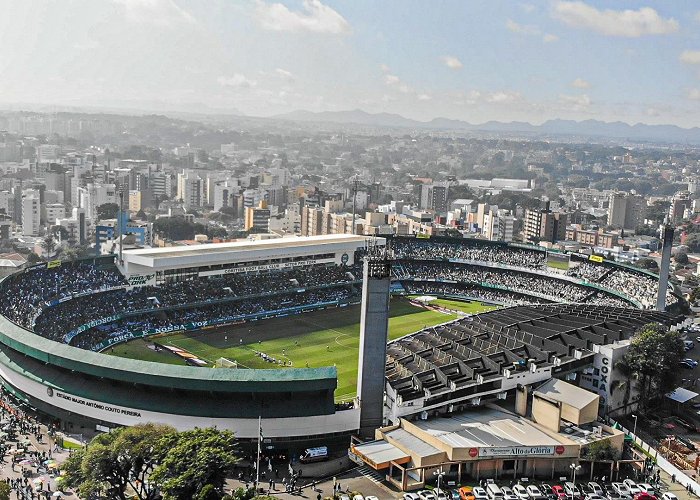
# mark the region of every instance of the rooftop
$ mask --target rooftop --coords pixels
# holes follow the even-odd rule
[[[562,444],[568,444],[566,438],[556,439],[533,424],[526,418],[503,411],[489,408],[477,409],[444,418],[435,418],[423,421],[413,422],[418,428],[435,437],[450,447],[455,448],[490,447],[535,446],[556,446]]]
[[[597,400],[599,396],[587,390],[578,387],[558,379],[550,379],[536,390],[535,394],[541,395],[550,400],[561,402],[578,409],[582,409]]]

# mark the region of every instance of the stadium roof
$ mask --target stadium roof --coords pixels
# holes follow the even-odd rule
[[[206,254],[236,251],[255,250],[269,248],[306,247],[310,246],[352,242],[364,242],[370,238],[358,235],[319,235],[317,236],[278,238],[274,239],[250,241],[249,240],[223,243],[218,243],[190,246],[179,246],[129,250],[123,252],[124,257],[148,257],[152,258]]]
[[[627,339],[642,325],[656,321],[666,323],[670,322],[668,314],[648,310],[579,304],[557,304],[505,308],[462,319],[436,327],[426,328],[414,334],[389,343],[387,350],[387,382],[404,402],[424,398],[427,405],[430,399],[446,402],[460,394],[465,396],[476,393],[475,386],[527,373],[529,369],[550,367],[559,373],[568,366],[584,363],[593,356],[593,347]],[[420,411],[422,405],[414,405],[415,411]]]
[[[372,237],[356,235],[319,235],[321,236],[283,238],[254,241],[242,241],[199,245],[127,250],[123,252],[125,274],[147,273],[162,269],[172,269],[223,264],[262,261],[294,257],[301,257],[324,253],[350,252],[365,245]],[[384,238],[378,238],[373,240],[383,245]]]

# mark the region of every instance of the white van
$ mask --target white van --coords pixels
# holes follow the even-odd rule
[[[328,449],[325,445],[321,447],[311,448],[306,449],[303,454],[300,458],[300,462],[305,463],[309,463],[327,460],[328,458]]]
[[[486,484],[486,490],[489,500],[503,500],[504,495],[501,489],[497,484],[493,483]]]

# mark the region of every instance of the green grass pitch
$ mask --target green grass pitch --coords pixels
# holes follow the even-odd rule
[[[106,353],[122,357],[177,364],[185,364],[181,359],[167,352],[156,352],[148,347],[155,340],[162,344],[180,347],[212,364],[221,357],[236,361],[240,368],[283,368],[265,361],[253,351],[262,352],[277,359],[291,361],[293,367],[307,367],[336,366],[338,373],[338,386],[336,390],[336,400],[346,400],[355,396],[359,347],[360,305],[341,308],[335,308],[298,315],[187,333],[177,333],[153,339],[139,339],[107,349]],[[431,326],[455,319],[457,315],[433,311],[414,306],[407,299],[396,297],[391,299],[389,330],[389,339],[396,339],[419,330],[425,326]],[[483,311],[493,307],[476,302],[465,302],[441,300],[434,303],[444,307],[471,313]]]

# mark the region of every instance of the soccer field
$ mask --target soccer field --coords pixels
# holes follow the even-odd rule
[[[153,339],[137,339],[104,352],[123,357],[177,364],[184,364],[183,360],[168,352],[156,352],[149,347],[153,341],[182,348],[212,364],[221,356],[237,362],[240,368],[284,368],[262,359],[255,351],[261,352],[280,360],[291,361],[293,367],[318,367],[336,365],[338,372],[338,386],[336,392],[336,401],[355,397],[359,346],[360,305],[336,308],[297,315],[201,331],[173,334]],[[426,326],[431,326],[455,319],[457,315],[443,313],[414,306],[405,298],[393,297],[390,308],[389,337],[395,339],[417,331]],[[474,311],[490,308],[474,302]]]

